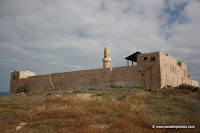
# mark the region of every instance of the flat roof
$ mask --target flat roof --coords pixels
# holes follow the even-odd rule
[[[137,62],[137,54],[143,54],[138,51],[126,57],[125,59],[128,60],[132,61]]]

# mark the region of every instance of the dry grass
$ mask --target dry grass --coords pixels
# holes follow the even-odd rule
[[[153,94],[147,91],[141,89],[115,88],[109,89],[95,89],[67,91],[61,92],[63,91],[40,94],[34,94],[20,95],[9,97],[0,97],[0,132],[11,133],[15,132],[16,127],[20,125],[23,122],[28,123],[17,132],[28,133],[42,132],[75,133],[105,133],[109,132],[120,133],[130,133],[134,132],[141,133],[152,133],[156,132],[160,133],[169,132],[199,132],[200,126],[200,106],[199,101],[188,101],[178,97],[166,97],[161,95]],[[195,125],[196,129],[152,129],[152,125]],[[96,95],[105,93],[107,95]]]

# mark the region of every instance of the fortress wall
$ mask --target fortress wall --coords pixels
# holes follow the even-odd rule
[[[190,81],[192,82],[192,86],[199,87],[199,82],[195,80]]]
[[[183,83],[186,83],[187,77],[186,73],[185,71],[185,76],[183,70],[187,71],[186,70],[186,65],[182,65],[182,66],[177,65],[177,60],[173,57],[169,55],[164,55],[166,54],[161,53],[161,59],[160,57],[161,63],[161,77],[162,81],[161,79],[162,88],[167,85],[176,86],[177,86]]]
[[[161,52],[151,52],[153,53],[149,53],[139,54],[137,57],[138,74],[138,77],[140,77],[140,83],[145,83],[145,88],[148,89],[154,90],[160,88],[161,88],[161,78],[160,67],[160,57],[159,53]],[[154,58],[155,56],[155,60],[154,61],[150,59]],[[146,57],[147,57],[147,60],[143,59]]]
[[[170,57],[170,55],[165,55],[164,53],[160,53],[160,58],[161,74],[161,87],[162,89],[165,85],[169,85],[174,86],[174,81],[173,83],[174,79],[173,80],[174,76],[174,72],[173,74],[172,71],[169,69],[172,69],[172,65],[173,67],[173,69],[177,61]]]
[[[127,66],[125,67],[118,67],[112,68],[111,77],[110,82],[111,80],[111,85],[114,86],[133,87],[143,87],[144,84],[145,83],[141,82],[141,75],[139,75],[138,68],[137,66]]]
[[[167,85],[169,85],[174,86],[172,87],[179,86],[181,84],[187,84],[196,86],[198,83],[197,81],[193,80],[188,77],[187,66],[185,63],[186,62],[178,63],[177,64],[177,60],[173,57],[169,55],[165,55],[164,53],[160,53],[160,58],[161,74],[161,88],[162,88]]]
[[[77,71],[61,73],[50,74],[55,88],[53,89],[58,90],[62,90],[74,88],[84,89],[91,87],[95,87],[99,88],[108,87],[110,86],[110,68],[105,68],[107,69],[99,69],[87,70]]]
[[[137,66],[128,66],[126,67],[119,67],[111,69],[111,68],[100,69],[88,70],[77,71],[60,73],[53,73],[53,74],[37,76],[29,77],[25,79],[21,79],[19,83],[28,89],[28,92],[46,92],[54,90],[63,90],[76,88],[83,89],[87,89],[91,87],[98,88],[111,87],[111,85],[116,86],[131,87],[135,87],[135,86],[139,87],[143,87],[145,83],[140,81],[144,78],[140,75],[139,77],[140,72],[138,72],[138,70]]]
[[[49,79],[49,75],[43,75],[39,76],[29,77],[27,79],[20,81],[23,85],[24,84],[25,87],[27,87],[29,93],[30,92],[47,92],[53,90],[53,88],[51,84]]]

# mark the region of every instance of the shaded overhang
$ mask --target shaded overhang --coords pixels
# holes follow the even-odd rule
[[[127,60],[134,62],[132,61],[137,62],[137,55],[139,54],[143,54],[138,51],[134,53],[125,58],[127,61],[129,61]]]

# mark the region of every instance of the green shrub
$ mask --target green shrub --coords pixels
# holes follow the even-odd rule
[[[98,90],[98,88],[90,88],[87,90]]]
[[[111,85],[111,88],[123,88],[123,86],[115,85]]]
[[[15,93],[23,93],[21,92],[27,93],[27,89],[25,87],[21,86],[17,88]]]
[[[52,93],[48,93],[47,96],[50,96],[51,94]]]
[[[184,90],[183,89],[191,90],[191,92],[194,88],[194,86],[186,85],[187,84],[183,84],[179,85],[178,89]]]
[[[73,92],[76,93],[74,94],[81,93],[83,92],[81,90],[77,90]]]
[[[106,93],[97,93],[96,96],[101,96],[108,95]]]
[[[198,92],[199,91],[199,87],[195,87],[192,91],[193,92]]]
[[[171,88],[172,86],[171,85],[167,85],[167,88]]]

